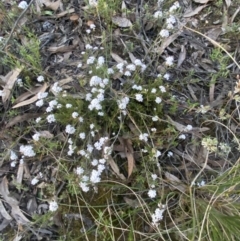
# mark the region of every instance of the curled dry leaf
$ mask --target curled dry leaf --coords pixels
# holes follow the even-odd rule
[[[171,186],[175,189],[177,189],[182,192],[185,193],[187,189],[186,185],[182,183],[182,181],[178,178],[172,174],[168,172],[165,172],[165,176],[168,181],[170,182]]]
[[[11,71],[4,77],[5,81],[5,85],[3,91],[2,100],[4,104],[8,99],[9,99],[11,91],[18,76],[21,73],[22,69],[23,68],[17,68]]]
[[[125,62],[124,59],[121,58],[118,54],[111,52],[111,57],[118,63],[124,63]]]
[[[28,105],[32,103],[33,103],[38,100],[38,94],[36,94],[36,95],[29,99],[24,101],[17,104],[12,107],[13,109],[16,108],[17,108]],[[41,92],[45,92],[45,91],[48,87],[48,86],[45,82],[42,87],[39,89],[39,93]]]
[[[111,167],[114,172],[120,179],[125,180],[126,180],[125,176],[124,175],[120,173],[119,168],[111,156],[109,156],[107,161],[108,163]]]
[[[131,21],[128,19],[124,17],[123,17],[116,16],[112,17],[112,22],[116,25],[120,27],[126,28],[127,27],[131,27],[132,25]]]
[[[54,11],[56,11],[59,7],[61,3],[61,0],[57,0],[56,2],[48,0],[41,0],[42,4],[44,4],[46,8],[50,9]]]
[[[180,67],[185,59],[186,57],[186,49],[184,45],[181,46],[181,51],[179,55],[177,66],[178,67]]]
[[[202,5],[204,6],[200,6],[194,9],[195,10],[188,11],[184,13],[183,17],[188,18],[193,16],[196,15],[202,11],[202,9],[203,9],[208,5]]]
[[[0,212],[5,219],[11,221],[12,219],[12,218],[8,213],[5,208],[1,200],[0,201]]]
[[[209,2],[210,1],[212,0],[194,0],[194,2],[202,4],[205,4]]]

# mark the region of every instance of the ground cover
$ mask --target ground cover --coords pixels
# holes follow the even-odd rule
[[[183,1],[105,0],[92,1],[72,0],[39,0],[23,1],[5,0],[0,3],[0,83],[1,109],[0,140],[0,239],[5,240],[201,240],[239,240],[240,222],[239,181],[240,177],[239,154],[239,116],[240,68],[239,64],[240,10],[238,1],[226,1],[194,0]]]

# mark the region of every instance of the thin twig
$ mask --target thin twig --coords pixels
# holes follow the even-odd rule
[[[22,12],[16,21],[12,29],[8,38],[3,46],[2,50],[4,50],[8,44],[13,34],[13,33],[15,30],[18,24],[21,19],[25,14],[30,7],[34,0],[31,0],[27,7]]]

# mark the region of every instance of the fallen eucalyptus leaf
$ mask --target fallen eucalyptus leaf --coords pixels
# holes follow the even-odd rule
[[[127,27],[131,27],[132,25],[131,21],[128,19],[124,17],[121,17],[115,16],[113,17],[112,18],[112,22],[116,25],[120,27],[126,28]]]

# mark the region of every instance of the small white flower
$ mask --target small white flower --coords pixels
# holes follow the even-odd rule
[[[80,139],[83,139],[84,140],[86,136],[87,135],[83,132],[79,134]]]
[[[93,56],[89,57],[87,60],[87,64],[93,64],[95,60],[95,57]]]
[[[157,193],[156,194],[156,190],[152,189],[151,188],[148,192],[148,196],[151,198],[155,198]]]
[[[165,38],[169,37],[169,31],[166,29],[162,29],[159,34],[160,34],[161,37]]]
[[[127,69],[131,71],[135,71],[136,70],[136,66],[133,64],[129,64],[126,66],[126,70]]]
[[[58,82],[55,82],[52,87],[52,91],[56,93],[57,94],[61,92],[62,91],[62,87],[58,86]]]
[[[142,140],[146,142],[148,141],[148,136],[150,136],[146,133],[141,134],[139,136],[139,140]]]
[[[166,91],[165,87],[163,86],[159,86],[160,91],[163,93],[167,92]]]
[[[92,129],[96,126],[94,124],[90,124],[90,129]]]
[[[15,152],[11,150],[10,155],[10,160],[15,161],[19,158],[18,157]]]
[[[16,167],[17,162],[15,161],[13,161],[10,163],[11,167]]]
[[[203,179],[202,181],[197,183],[198,186],[201,187],[206,185],[206,183]]]
[[[39,123],[40,122],[42,118],[41,117],[37,117],[39,118],[36,118],[35,122],[36,120],[36,123]]]
[[[108,68],[107,72],[109,75],[114,73],[114,70],[112,68]]]
[[[151,128],[152,133],[153,132],[156,132],[158,130],[155,128]]]
[[[31,181],[31,185],[34,185],[38,183],[39,181],[40,180],[36,177],[34,177]]]
[[[154,214],[152,214],[152,223],[153,225],[157,225],[159,221],[161,221],[163,218],[163,212],[165,211],[165,207],[164,205],[162,209],[158,208],[156,209]]]
[[[18,86],[21,87],[23,87],[23,83],[22,79],[18,78],[20,79],[16,79],[18,80],[16,81]]]
[[[26,9],[28,7],[28,3],[25,1],[21,1],[18,5],[19,8],[22,9]]]
[[[163,76],[166,80],[169,80],[170,79],[170,75],[171,74],[167,73]]]
[[[90,28],[89,30],[88,28],[86,31],[87,34],[90,34],[91,32]],[[84,53],[85,55],[85,52]]]
[[[68,104],[70,103],[66,104],[66,108],[71,108],[72,106],[72,104]]]
[[[43,99],[41,99],[39,100],[34,104],[38,107],[42,107],[44,104],[44,103]]]
[[[172,56],[168,56],[167,58],[166,56],[166,60],[165,64],[168,66],[172,66],[173,65],[174,57]]]
[[[66,133],[71,134],[75,133],[76,129],[72,126],[69,124],[68,124],[65,129]]]
[[[47,116],[47,119],[48,123],[51,123],[56,121],[54,114],[51,114]]]
[[[93,166],[97,166],[98,164],[98,160],[97,159],[93,159],[91,163]]]
[[[76,112],[74,112],[73,111],[72,116],[74,119],[78,117],[80,115]]]
[[[163,13],[162,15],[162,11],[156,11],[154,14],[154,18],[158,18],[157,19],[162,17]]]
[[[141,66],[142,65],[142,61],[138,59],[137,58],[134,62],[135,65],[137,66]]]
[[[170,15],[166,20],[167,25],[168,24],[172,24],[176,23],[176,20],[174,16],[172,15]]]
[[[124,75],[127,76],[131,76],[131,72],[129,71],[125,71]]]
[[[167,155],[168,157],[172,157],[173,156],[173,152],[169,151],[168,151]]]
[[[120,70],[121,72],[123,70],[124,64],[122,61],[120,64],[119,62],[116,66],[116,68]]]
[[[162,102],[162,99],[159,97],[156,97],[155,101],[158,105],[159,104]]]
[[[157,159],[160,155],[161,157],[161,153],[158,149],[155,154],[155,156]]]
[[[20,151],[24,156],[31,157],[35,156],[36,154],[33,149],[33,146],[29,145],[21,145],[20,147]]]
[[[39,82],[43,82],[44,81],[44,77],[40,75],[39,77],[38,75],[37,81]]]
[[[85,182],[80,182],[79,185],[81,188],[83,192],[87,192],[91,189],[87,186],[89,185]]]
[[[84,173],[84,169],[81,167],[77,167],[76,172],[77,175],[82,175]]]
[[[57,210],[58,209],[58,205],[56,201],[51,201],[49,204],[49,211],[53,212]]]
[[[98,59],[98,66],[102,66],[104,64],[105,60],[103,56],[100,56]]]
[[[58,103],[57,100],[53,99],[55,100],[53,100],[49,102],[49,106],[53,108],[56,106],[57,106]]]
[[[82,67],[82,63],[80,62],[77,66],[77,68],[81,68]]]
[[[40,133],[36,132],[38,133],[35,133],[32,137],[34,141],[39,141],[40,135],[41,137]]]
[[[80,123],[83,123],[84,120],[83,117],[79,117],[78,119]]]
[[[91,25],[90,23],[90,28],[94,30],[95,30],[96,26],[96,25],[92,23]]]
[[[136,100],[140,102],[143,102],[143,98],[142,94],[135,94]]]
[[[193,129],[192,125],[187,125],[186,128],[187,131],[191,131]]]
[[[91,152],[95,149],[94,148],[92,145],[88,144],[87,146],[87,150],[89,153],[93,153]]]
[[[39,92],[37,96],[38,98],[39,99],[43,99],[47,97],[48,96],[48,92],[40,92],[40,94]]]
[[[152,116],[152,121],[158,121],[158,116],[154,116],[153,118]]]
[[[182,134],[177,138],[180,139],[185,140],[186,139],[186,135]]]
[[[154,87],[151,91],[151,93],[156,93],[157,91],[156,87],[155,89]]]
[[[155,174],[151,174],[152,179],[155,181],[157,179],[157,175]]]
[[[101,181],[100,174],[97,170],[92,170],[90,177],[90,181],[95,184],[95,183],[99,183]]]
[[[93,48],[90,44],[86,44],[85,48],[88,49],[92,49]]]

